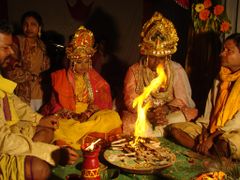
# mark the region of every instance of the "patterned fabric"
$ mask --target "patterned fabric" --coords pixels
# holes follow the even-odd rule
[[[13,81],[18,83],[15,93],[25,102],[30,103],[30,99],[42,99],[43,94],[40,81],[38,78],[43,71],[47,70],[50,66],[49,58],[47,57],[46,52],[45,46],[41,40],[37,38],[36,43],[30,44],[26,37],[20,36],[15,36],[14,39],[14,44],[13,48],[16,56],[10,61],[12,61],[9,66],[6,70],[6,76]]]
[[[75,82],[75,91],[74,91],[76,95],[76,102],[88,103],[89,101],[88,91],[87,86],[86,84],[83,76],[75,76],[76,81]]]

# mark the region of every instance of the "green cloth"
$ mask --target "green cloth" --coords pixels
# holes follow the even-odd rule
[[[202,156],[196,157],[189,157],[184,154],[191,153],[191,152],[190,150],[178,145],[167,139],[163,138],[159,138],[160,141],[162,146],[168,147],[170,149],[175,153],[176,157],[176,162],[171,166],[165,169],[161,170],[158,174],[150,175],[145,175],[133,174],[121,171],[115,167],[112,167],[99,157],[100,161],[102,164],[106,164],[108,167],[107,171],[108,177],[106,179],[131,180],[129,179],[153,180],[161,178],[162,180],[166,179],[181,180],[188,180],[192,179],[203,172],[204,172],[204,167],[203,169],[202,163],[203,159],[198,158]],[[57,166],[57,167],[53,169],[53,177],[60,179],[64,179],[68,174],[81,174],[81,170],[80,172],[82,159],[81,157],[80,159],[75,165],[71,166],[61,167],[63,166]],[[101,176],[106,176],[106,170],[101,172]],[[116,177],[111,177],[115,175]],[[194,154],[197,154],[195,153],[192,152]],[[104,179],[103,177],[101,178]],[[53,179],[55,178],[50,178]]]

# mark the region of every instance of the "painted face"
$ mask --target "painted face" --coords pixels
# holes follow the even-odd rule
[[[41,29],[41,27],[38,23],[34,17],[26,17],[23,23],[23,31],[26,36],[30,38],[34,38],[38,37],[38,35]]]
[[[240,49],[237,47],[235,42],[233,42],[235,41],[230,39],[226,41],[225,42],[223,48],[220,54],[221,61],[221,65],[228,68],[234,72],[240,69]]]
[[[0,67],[3,68],[7,65],[8,61],[8,59],[13,53],[14,55],[14,52],[12,48],[12,43],[13,43],[12,39],[12,35],[8,34],[0,33]]]
[[[81,74],[86,72],[90,69],[90,65],[91,61],[90,59],[86,59],[84,60],[75,60],[73,63],[73,71],[76,73]]]

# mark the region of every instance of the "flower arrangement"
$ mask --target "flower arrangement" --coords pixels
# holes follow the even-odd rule
[[[224,7],[221,3],[221,0],[195,0],[193,4],[192,5],[192,18],[194,26],[194,28],[197,33],[202,32],[210,32],[210,31],[218,33],[227,33],[229,32],[231,28],[231,24],[226,14]]]

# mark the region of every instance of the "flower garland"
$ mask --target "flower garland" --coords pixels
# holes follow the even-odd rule
[[[228,18],[223,5],[222,5],[220,0],[195,0],[195,1],[192,5],[192,17],[194,28],[197,33],[202,32],[211,32],[222,33],[227,33],[229,32],[231,28],[231,24],[229,19]]]

